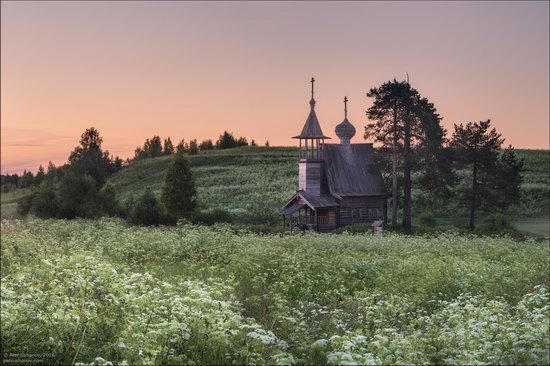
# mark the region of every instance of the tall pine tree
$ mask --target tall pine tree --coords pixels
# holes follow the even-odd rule
[[[383,151],[391,151],[392,159],[392,225],[397,225],[397,212],[399,192],[399,165],[402,160],[403,180],[403,220],[402,225],[406,232],[411,230],[412,217],[412,199],[411,195],[412,185],[411,176],[415,163],[419,158],[413,150],[413,146],[421,148],[424,158],[429,157],[435,160],[440,160],[444,158],[444,154],[440,154],[443,145],[445,132],[440,123],[441,119],[432,103],[422,96],[406,81],[399,82],[394,79],[370,90],[366,95],[374,99],[373,104],[367,111],[368,118],[376,122],[366,125],[364,138],[372,138],[381,143]]]
[[[476,210],[480,208],[495,208],[501,210],[519,201],[519,188],[522,180],[521,173],[523,161],[517,159],[511,146],[499,155],[499,151],[504,140],[495,128],[491,129],[490,120],[475,123],[471,122],[465,125],[454,125],[455,130],[450,145],[453,149],[458,167],[465,169],[470,173],[465,178],[470,180],[461,186],[458,197],[458,203],[469,208],[469,229],[474,231]]]

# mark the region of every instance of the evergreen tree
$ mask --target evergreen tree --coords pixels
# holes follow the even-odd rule
[[[18,184],[19,188],[25,188],[29,187],[33,185],[34,176],[33,176],[32,172],[24,170],[24,171],[19,180],[18,179]]]
[[[111,173],[110,171],[111,174],[122,169],[124,161],[120,157],[116,156],[117,157],[111,158],[111,164],[110,164],[112,168],[110,169]]]
[[[158,157],[162,155],[162,147],[161,140],[159,136],[155,136],[150,140],[149,145],[149,156],[155,158],[153,157]]]
[[[205,139],[207,140],[203,140],[199,145],[199,150],[202,151],[212,150],[214,149],[214,145],[211,139]]]
[[[234,146],[236,142],[232,134],[227,131],[223,131],[225,132],[221,135],[220,135],[215,145],[216,149],[226,149],[234,147]]]
[[[168,138],[164,140],[164,147],[163,154],[166,155],[170,155],[174,153],[174,146],[169,136]]]
[[[136,225],[150,226],[154,226],[159,225],[161,218],[161,208],[159,203],[149,187],[148,186],[143,195],[134,203],[131,206],[128,218],[130,222]]]
[[[195,202],[196,191],[194,179],[191,169],[189,160],[182,154],[177,153],[166,173],[161,194],[161,201],[169,212],[179,217],[190,219],[196,208],[196,200]]]
[[[494,176],[493,185],[497,193],[496,196],[498,198],[495,203],[496,207],[502,210],[512,205],[519,204],[520,198],[520,188],[523,181],[522,173],[524,164],[524,159],[518,159],[513,148],[510,144],[498,157],[496,173]]]
[[[36,175],[35,175],[33,183],[36,186],[40,185],[45,178],[46,175],[44,169],[42,165],[40,165]]]
[[[264,145],[266,146],[264,147],[269,147],[270,145],[269,141],[267,139]]]
[[[186,152],[187,152],[187,150],[185,146],[185,142],[184,139],[180,139],[182,140],[177,144],[176,149],[176,154],[182,154]]]
[[[245,137],[241,137],[237,140],[236,145],[237,147],[246,146],[248,146],[248,142],[246,138]]]
[[[257,145],[254,139],[252,139],[250,143],[250,146],[257,146]]]
[[[71,153],[69,157],[69,161],[71,168],[81,175],[88,175],[94,179],[96,183],[100,186],[104,183],[109,173],[111,161],[108,151],[102,152],[101,145],[103,140],[100,135],[98,130],[93,127],[91,127],[84,132],[81,136],[80,143]]]
[[[160,137],[155,135],[151,139],[147,138],[142,147],[137,147],[135,150],[134,159],[137,160],[159,157],[159,156],[163,155],[163,150],[161,141]]]
[[[137,147],[134,151],[134,160],[140,160],[146,158],[146,154],[142,147]]]
[[[367,111],[368,118],[378,122],[369,124],[365,128],[364,139],[373,138],[382,143],[382,148],[391,149],[392,155],[392,225],[397,226],[398,188],[398,168],[397,161],[400,154],[399,149],[399,142],[402,137],[402,129],[398,127],[404,116],[404,111],[405,107],[403,104],[407,102],[405,94],[407,87],[405,82],[397,82],[394,78],[393,82],[387,82],[376,88],[371,88],[367,95],[369,97],[374,98],[373,104]]]
[[[189,145],[187,149],[189,155],[196,155],[199,151],[198,145],[196,139],[192,139],[191,141],[190,139]]]
[[[481,207],[502,206],[499,202],[499,195],[506,195],[501,186],[494,184],[498,179],[502,179],[504,174],[511,173],[516,176],[511,179],[510,183],[517,186],[509,188],[509,197],[503,199],[506,200],[516,195],[515,188],[519,197],[519,184],[522,178],[518,178],[521,167],[514,158],[511,150],[505,153],[500,165],[498,157],[501,146],[504,141],[494,128],[490,130],[490,120],[475,123],[471,122],[466,125],[454,125],[455,130],[452,137],[451,144],[455,154],[455,159],[459,168],[468,168],[470,175],[466,179],[470,179],[470,184],[464,184],[460,190],[458,197],[459,204],[469,208],[469,228],[473,231],[475,227],[475,211]]]
[[[415,161],[419,160],[419,157],[414,155],[413,146],[419,147],[418,151],[423,151],[425,159],[430,158],[439,162],[436,166],[444,167],[443,161],[446,155],[441,152],[443,147],[445,132],[440,123],[441,119],[432,103],[418,93],[407,81],[399,82],[395,80],[383,84],[379,87],[370,89],[366,96],[374,98],[373,104],[367,111],[368,118],[377,122],[368,124],[365,129],[364,138],[372,138],[381,143],[385,150],[391,150],[392,159],[392,225],[397,225],[397,213],[399,190],[398,184],[399,178],[399,162],[402,161],[403,173],[403,221],[402,225],[405,231],[410,231],[412,221],[411,217],[412,209],[412,183],[411,176]],[[447,185],[453,181],[441,180],[441,185]],[[431,167],[426,173],[433,174]]]
[[[48,162],[47,175],[50,176],[54,174],[55,174],[56,166],[50,161]]]

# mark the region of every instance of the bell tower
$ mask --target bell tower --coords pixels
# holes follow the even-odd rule
[[[324,170],[323,161],[323,148],[324,140],[331,138],[324,135],[322,131],[314,109],[316,102],[314,98],[314,85],[315,79],[311,78],[311,88],[310,111],[300,135],[292,137],[300,140],[299,141],[299,189],[319,196],[322,192],[322,186]]]

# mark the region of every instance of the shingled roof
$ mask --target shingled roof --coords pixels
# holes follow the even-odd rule
[[[372,144],[358,144],[345,145],[335,144],[323,144],[323,152],[326,176],[330,193],[338,198],[349,196],[366,196],[383,195],[384,193],[382,176],[379,169],[374,166],[374,150]]]
[[[316,195],[310,193],[302,190],[298,190],[287,202],[283,207],[281,211],[284,214],[290,214],[305,206],[306,205],[313,209],[336,207],[339,205],[336,199],[332,196],[328,194]],[[293,203],[300,199],[302,199],[305,204],[301,203]]]

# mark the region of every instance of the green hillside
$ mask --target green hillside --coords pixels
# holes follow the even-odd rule
[[[190,157],[197,184],[199,209],[222,208],[231,212],[239,221],[260,223],[269,222],[277,222],[281,220],[278,210],[284,200],[288,198],[296,189],[298,169],[297,164],[298,153],[296,148],[276,147],[244,147],[232,149],[207,151]],[[169,155],[158,158],[138,161],[123,169],[112,177],[111,181],[115,188],[118,196],[123,201],[140,194],[148,187],[160,195],[164,173],[170,162]]]
[[[231,212],[239,221],[260,223],[281,221],[278,210],[281,205],[294,191],[297,185],[297,149],[290,147],[245,147],[233,149],[204,152],[190,158],[197,181],[200,209],[222,208]],[[519,230],[537,236],[548,236],[548,215],[550,187],[550,152],[546,150],[517,150],[518,155],[526,160],[521,205],[509,209],[509,215]],[[114,175],[111,180],[121,201],[140,194],[148,187],[152,188],[155,193],[160,194],[163,176],[171,157],[161,157],[136,162]],[[454,209],[439,209],[438,217],[440,222],[462,225],[460,217],[464,216],[464,226],[468,217]],[[451,216],[446,212],[455,212]],[[449,204],[442,201],[441,205]]]

